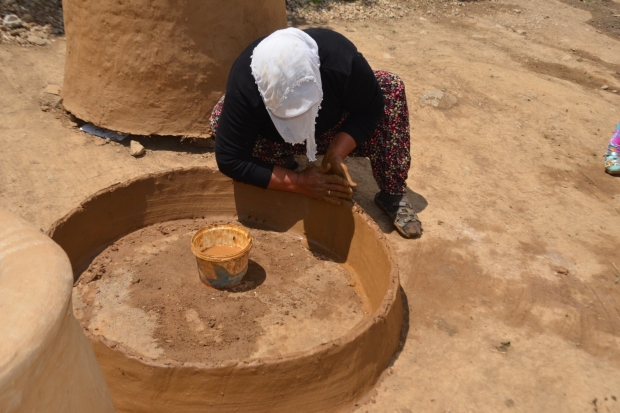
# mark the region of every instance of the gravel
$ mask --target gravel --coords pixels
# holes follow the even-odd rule
[[[26,23],[34,23],[40,26],[50,25],[52,30],[56,29],[59,33],[64,32],[63,25],[63,17],[61,0],[0,0],[0,15],[3,19],[7,15],[14,14]]]
[[[371,0],[359,0],[355,1],[337,0],[287,0],[286,3],[289,24],[296,24],[303,23],[307,24],[318,23],[323,23],[333,20],[343,20],[348,21],[373,19],[378,20],[401,18],[409,14],[410,8],[407,1]]]
[[[286,0],[286,5],[289,25],[306,24],[323,24],[334,20],[355,21],[372,19],[377,20],[397,19],[405,16],[412,12],[424,12],[430,15],[435,15],[435,11],[445,12],[447,8],[451,8],[454,16],[458,14],[458,8],[466,1],[476,0]],[[33,45],[44,45],[56,35],[64,35],[62,0],[0,0],[0,19],[4,20],[8,16],[7,25],[0,24],[0,42],[15,42],[26,46]],[[16,22],[16,17],[20,24],[8,22]]]
[[[26,46],[43,46],[49,44],[53,36],[64,34],[62,6],[61,0],[0,0],[0,19],[2,19],[0,26],[0,43],[16,43]]]

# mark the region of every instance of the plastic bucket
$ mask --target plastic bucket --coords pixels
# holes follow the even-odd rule
[[[202,281],[209,286],[216,288],[229,288],[239,284],[247,272],[249,253],[252,247],[252,238],[249,231],[239,226],[228,224],[216,224],[202,228],[192,237],[191,244],[192,251],[196,258],[199,276]],[[227,255],[209,255],[206,250],[219,246],[227,246],[240,248],[240,251]]]

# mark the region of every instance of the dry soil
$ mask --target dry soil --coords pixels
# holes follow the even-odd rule
[[[604,174],[603,153],[620,115],[619,77],[620,41],[592,22],[591,10],[554,0],[503,0],[470,2],[424,2],[433,6],[419,7],[400,20],[328,21],[324,24],[343,33],[355,43],[374,68],[394,71],[404,79],[409,103],[413,160],[409,175],[410,195],[424,225],[424,237],[414,241],[401,239],[372,201],[376,188],[367,159],[351,159],[349,164],[359,185],[354,197],[387,234],[398,255],[401,279],[409,314],[404,346],[373,393],[356,408],[359,413],[461,412],[620,412],[620,283],[613,262],[620,268],[620,180]],[[100,139],[83,134],[51,112],[40,111],[41,93],[48,84],[62,84],[64,40],[60,38],[47,47],[31,48],[0,44],[0,205],[44,229],[98,189],[146,173],[180,166],[215,165],[212,150],[169,139],[139,139],[147,149],[146,156],[134,160],[125,144],[102,144]],[[427,91],[441,91],[457,98],[456,104],[444,108],[427,105],[420,97]]]

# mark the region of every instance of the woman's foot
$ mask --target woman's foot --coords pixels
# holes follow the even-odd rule
[[[411,205],[405,195],[392,195],[382,192],[378,192],[375,197],[375,202],[392,220],[397,231],[405,238],[419,238],[422,234],[422,225]]]
[[[620,149],[613,146],[609,145],[608,149],[605,155],[605,172],[611,175],[616,176],[620,176]]]

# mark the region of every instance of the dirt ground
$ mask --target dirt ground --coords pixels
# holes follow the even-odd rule
[[[190,240],[198,229],[216,223],[240,223],[217,220],[198,219],[173,221],[154,225],[127,235],[106,248],[80,277],[73,294],[74,312],[82,326],[94,334],[121,343],[140,355],[159,360],[166,359],[184,362],[209,362],[283,355],[316,347],[343,336],[365,317],[363,303],[354,288],[355,280],[341,265],[304,247],[300,238],[290,234],[254,229],[250,230],[253,240],[248,271],[242,283],[229,291],[218,290],[204,286],[198,276],[195,258],[190,249]]]
[[[357,407],[356,412],[620,412],[620,276],[612,263],[620,268],[620,179],[605,175],[602,164],[604,150],[620,115],[620,44],[612,29],[620,20],[612,14],[619,2],[611,1],[504,0],[472,2],[439,3],[435,9],[418,8],[399,20],[331,21],[326,25],[350,37],[374,68],[397,72],[406,82],[411,117],[413,163],[407,180],[426,232],[420,240],[403,240],[372,202],[376,188],[367,159],[349,161],[359,187],[354,197],[386,232],[398,253],[401,279],[409,311],[406,343],[374,391]],[[62,84],[65,42],[61,37],[49,46],[24,48],[0,43],[0,205],[44,229],[98,189],[146,173],[181,166],[216,165],[210,148],[196,148],[174,139],[141,140],[148,150],[144,158],[131,158],[125,144],[98,145],[102,141],[73,129],[69,122],[39,108],[42,90],[49,84]],[[587,7],[594,4],[610,7],[600,27]],[[420,99],[428,90],[445,92],[444,99],[432,106]]]

